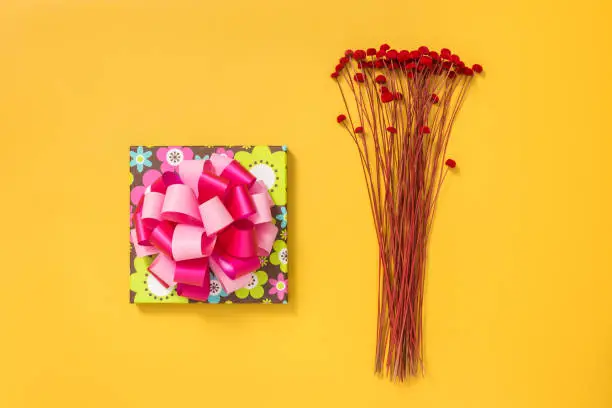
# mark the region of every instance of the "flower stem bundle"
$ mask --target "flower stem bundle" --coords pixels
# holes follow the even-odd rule
[[[423,372],[422,309],[427,246],[439,192],[449,170],[456,167],[456,161],[445,157],[451,130],[474,75],[483,72],[479,64],[468,67],[459,57],[446,48],[437,53],[424,46],[412,51],[397,51],[384,44],[379,49],[347,50],[330,76],[337,82],[346,111],[337,117],[337,122],[345,128],[357,146],[367,186],[379,247],[379,276],[377,341],[375,371],[393,380],[404,381],[408,378]]]

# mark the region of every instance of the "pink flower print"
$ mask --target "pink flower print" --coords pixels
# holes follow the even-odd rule
[[[228,149],[227,150],[221,147],[216,149],[216,153],[222,156],[225,156],[231,159],[235,158],[234,157],[234,153],[232,150]]]
[[[133,205],[137,206],[140,200],[146,191],[147,186],[148,187],[160,177],[161,177],[161,173],[157,170],[149,170],[143,174],[143,186],[137,186],[132,189],[130,193],[130,198]]]
[[[175,171],[176,166],[177,166],[184,160],[192,160],[194,156],[193,151],[187,147],[170,146],[168,147],[162,147],[158,149],[156,153],[156,157],[162,162],[161,169],[162,173],[168,171]]]
[[[284,275],[282,273],[278,273],[277,279],[269,279],[269,282],[272,286],[269,291],[269,294],[272,295],[276,294],[278,299],[282,301],[287,293],[287,286],[288,282],[284,279]]]

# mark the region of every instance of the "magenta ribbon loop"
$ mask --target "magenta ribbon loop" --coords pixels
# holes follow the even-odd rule
[[[198,185],[198,200],[200,204],[204,203],[214,197],[219,197],[220,199],[224,199],[230,184],[226,179],[207,172],[202,172],[199,178]]]
[[[194,259],[177,262],[175,267],[174,280],[178,283],[193,286],[203,286],[205,278],[208,274],[207,272],[208,266],[208,258],[201,258],[199,259]]]
[[[234,160],[227,165],[224,169],[220,176],[222,176],[230,181],[232,185],[245,185],[249,188],[257,179],[241,165],[236,161]]]
[[[176,225],[171,223],[167,221],[163,221],[155,228],[154,228],[150,235],[149,240],[152,246],[156,247],[160,252],[164,254],[170,258],[172,258],[172,241]]]
[[[230,279],[235,279],[259,268],[260,262],[258,257],[253,257],[243,258],[235,257],[225,254],[216,254],[213,259]]]
[[[239,220],[233,224],[220,234],[219,237],[220,244],[226,253],[238,258],[248,258],[256,256],[256,240],[254,226],[250,221],[244,220]]]
[[[137,256],[156,255],[148,270],[166,287],[176,285],[178,295],[202,302],[208,299],[211,270],[228,294],[248,284],[250,279],[248,274],[260,268],[259,257],[269,255],[278,230],[274,224],[270,209],[274,204],[264,183],[259,181],[238,162],[225,156],[215,154],[208,160],[185,160],[178,166],[178,173],[166,172],[146,191],[133,216],[134,229],[130,233]]]
[[[243,185],[238,185],[231,188],[227,201],[229,213],[231,214],[233,218],[237,220],[247,218],[255,214],[256,208],[247,188]]]

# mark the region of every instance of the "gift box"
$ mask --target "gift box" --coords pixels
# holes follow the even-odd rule
[[[130,146],[130,303],[288,303],[287,198],[287,155],[286,146]]]

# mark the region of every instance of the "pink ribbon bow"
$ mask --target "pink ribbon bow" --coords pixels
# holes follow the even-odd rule
[[[137,257],[158,254],[148,269],[166,288],[176,284],[178,295],[201,301],[208,300],[210,280],[209,267],[228,294],[248,284],[250,279],[249,274],[260,267],[259,257],[269,255],[278,230],[272,221],[271,208],[274,204],[264,183],[258,180],[236,161],[213,153],[211,160],[185,160],[178,166],[178,172],[165,172],[142,197],[133,216],[134,229],[130,233]]]

